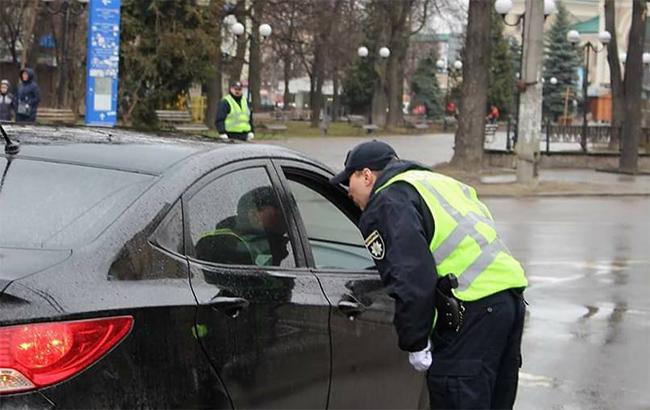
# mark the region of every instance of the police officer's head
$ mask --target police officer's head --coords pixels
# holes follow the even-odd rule
[[[375,140],[367,142],[361,143],[348,152],[345,162],[345,169],[332,178],[330,181],[333,185],[341,184],[349,186],[348,195],[363,211],[366,206],[375,183],[379,175],[379,172],[383,170],[389,162],[399,157],[390,145],[380,141]]]
[[[8,92],[10,84],[8,80],[4,79],[0,82],[0,93],[4,95],[5,94]]]
[[[242,95],[242,83],[238,81],[236,81],[230,84],[230,90],[229,88],[230,93],[234,96],[239,97]]]

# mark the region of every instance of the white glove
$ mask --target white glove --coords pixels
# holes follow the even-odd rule
[[[219,138],[223,140],[227,140],[228,138],[227,134],[219,134]]]
[[[254,134],[253,132],[249,132],[247,135],[247,136],[246,140],[249,141],[254,139]]]
[[[421,351],[409,353],[409,361],[416,371],[421,372],[426,372],[432,364],[431,345],[430,341],[428,341],[426,348]]]

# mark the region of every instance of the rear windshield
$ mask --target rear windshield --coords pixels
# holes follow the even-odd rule
[[[3,176],[0,188],[0,246],[10,247],[47,248],[70,248],[78,244],[92,241],[126,209],[154,180],[152,176],[107,169],[30,160],[14,159],[8,167],[8,160],[3,157],[0,161],[0,170]]]

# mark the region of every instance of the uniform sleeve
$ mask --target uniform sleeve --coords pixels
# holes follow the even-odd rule
[[[217,131],[221,134],[226,134],[225,125],[225,121],[227,116],[229,112],[229,106],[226,101],[222,99],[218,105],[216,119],[215,124]]]
[[[426,233],[422,214],[418,209],[419,195],[409,195],[409,189],[414,191],[412,187],[397,183],[380,192],[361,216],[360,227],[365,239],[376,238],[375,231],[379,234],[384,244],[384,254],[379,258],[371,253],[375,261],[387,292],[395,301],[395,311],[394,322],[398,335],[400,349],[412,352],[424,349],[427,344],[433,324],[437,272],[434,260],[429,248],[429,240]]]

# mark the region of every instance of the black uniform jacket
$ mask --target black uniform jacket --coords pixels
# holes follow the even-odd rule
[[[435,289],[437,282],[437,273],[435,261],[428,247],[435,231],[433,218],[423,199],[414,187],[404,182],[395,182],[378,193],[374,191],[396,175],[411,169],[432,170],[415,162],[395,160],[388,164],[376,182],[368,203],[360,219],[359,226],[371,255],[375,260],[384,285],[388,293],[395,301],[395,311],[394,322],[398,335],[400,349],[411,352],[419,351],[425,348],[433,326]],[[379,242],[381,246],[375,245],[374,252],[372,246],[373,242]]]

